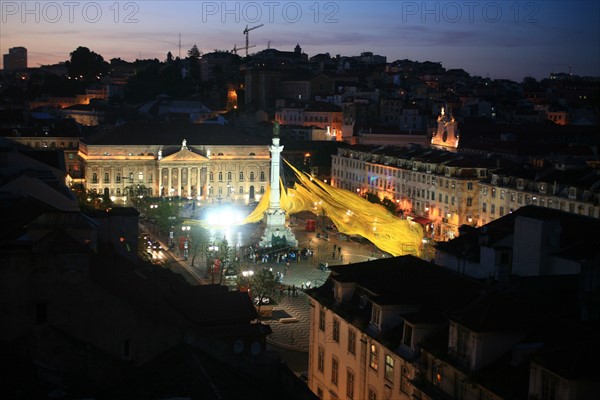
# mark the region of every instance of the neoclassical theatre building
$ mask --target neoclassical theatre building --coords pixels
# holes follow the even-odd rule
[[[111,196],[116,201],[124,201],[140,186],[145,187],[152,196],[192,198],[209,202],[228,202],[242,204],[258,200],[265,191],[269,180],[270,154],[268,149],[269,139],[247,135],[226,125],[149,122],[130,122],[83,139],[80,144],[79,155],[85,166],[85,184],[87,189]]]

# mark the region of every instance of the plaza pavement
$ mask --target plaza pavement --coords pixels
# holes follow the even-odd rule
[[[263,318],[262,322],[269,325],[273,333],[267,337],[267,341],[275,345],[285,348],[304,352],[308,352],[310,306],[308,297],[301,289],[310,282],[311,287],[322,285],[328,277],[329,272],[320,269],[318,264],[327,262],[329,266],[335,265],[362,262],[385,256],[376,247],[369,243],[363,244],[349,240],[344,236],[334,232],[327,232],[327,239],[324,232],[319,230],[321,238],[317,238],[317,232],[305,232],[305,218],[292,218],[291,228],[298,241],[298,248],[313,248],[313,256],[307,259],[291,262],[286,272],[285,262],[278,264],[274,262],[260,263],[244,263],[243,268],[257,271],[262,268],[273,268],[273,273],[278,271],[284,274],[283,281],[284,289],[282,295],[278,292],[274,299],[278,302],[273,309],[273,316],[269,318]],[[195,278],[205,284],[211,283],[206,274],[206,262],[203,257],[196,260],[195,265],[191,267],[191,260],[180,261]],[[259,227],[253,238],[257,242],[265,227]],[[295,296],[287,290],[287,286],[297,288]],[[339,251],[333,251],[334,245],[341,248],[341,258]]]

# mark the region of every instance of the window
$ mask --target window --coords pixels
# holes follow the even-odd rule
[[[261,171],[260,174],[260,181],[265,181],[265,175],[264,171]]]
[[[241,170],[239,173],[239,181],[244,181],[244,174]]]
[[[496,198],[496,188],[492,188],[491,192],[491,196],[492,198]]]
[[[325,312],[323,308],[322,307],[319,311],[319,329],[324,332],[325,330]]]
[[[378,306],[374,305],[373,304],[372,313],[372,317],[371,319],[372,323],[378,326],[380,325],[381,314],[381,310]]]
[[[254,172],[250,172],[250,176],[249,178],[251,182],[254,181],[255,177],[254,179]]]
[[[223,180],[223,173],[220,171],[218,174],[218,178],[219,182],[222,182]]]
[[[540,400],[553,400],[557,399],[556,394],[557,379],[553,376],[543,370],[541,380],[541,393]]]
[[[459,356],[466,356],[467,354],[467,350],[468,338],[469,334],[467,330],[463,328],[458,327],[457,330],[457,352]]]
[[[317,396],[319,399],[323,399],[324,395],[323,389],[321,387],[317,387]]]
[[[370,387],[368,390],[368,400],[377,400],[377,396],[376,392],[374,388]]]
[[[468,182],[467,185],[467,190],[473,190],[473,182]]]
[[[356,348],[356,332],[353,330],[349,328],[348,333],[348,352],[352,353],[350,354],[355,354]]]
[[[385,358],[385,367],[384,376],[387,381],[392,382],[393,382],[394,368],[394,360],[392,356],[390,355],[386,355]]]
[[[109,173],[104,173],[104,183],[109,183]]]
[[[338,367],[339,367],[337,358],[333,357],[332,356],[331,382],[335,385],[339,384],[338,383]]]
[[[500,193],[500,199],[505,199],[505,190],[501,190]]]
[[[346,388],[346,394],[348,398],[352,399],[354,394],[354,375],[353,371],[348,369],[347,371]]]
[[[265,189],[264,186],[261,186],[260,189],[260,194],[264,194],[265,193]]]
[[[488,204],[484,203],[482,205],[482,212],[485,212],[483,213],[487,212],[487,205]]]
[[[408,347],[412,347],[412,341],[413,327],[405,322],[404,326],[403,337],[402,343]]]
[[[401,377],[400,386],[400,390],[408,395],[409,391],[409,382],[408,369],[406,366],[402,366],[401,369],[401,374],[400,379]]]
[[[116,179],[115,179],[117,183],[120,183],[121,181],[121,174],[119,173],[116,174]]]
[[[500,206],[499,211],[499,215],[502,216],[504,215],[504,207],[502,206]]]
[[[97,173],[93,173],[92,176],[92,183],[98,183],[98,178]]]
[[[210,182],[214,181],[214,174],[215,173],[211,172],[209,174],[209,181],[212,181]]]
[[[232,180],[232,172],[228,172],[227,175],[227,180],[230,181]]]
[[[377,345],[373,344],[371,344],[370,349],[370,366],[373,370],[377,371],[378,369],[378,349]]]
[[[467,199],[467,206],[472,206],[472,199],[473,198],[469,197]]]
[[[244,193],[243,186],[240,186],[239,189],[239,194],[243,194]]]
[[[131,171],[129,174],[129,182],[132,183],[133,183],[133,179],[135,178],[133,178],[133,174]]]
[[[332,336],[334,341],[339,343],[339,331],[340,325],[339,320],[335,319],[333,321],[333,332]]]
[[[494,215],[495,215],[495,204],[491,204],[490,211],[491,214]]]
[[[143,182],[143,172],[139,172],[138,175],[138,180],[139,182]]]
[[[319,347],[318,350],[318,361],[317,365],[318,371],[323,372],[324,370],[324,363],[325,351],[323,347]]]

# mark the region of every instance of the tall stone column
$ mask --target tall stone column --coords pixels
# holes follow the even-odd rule
[[[264,217],[266,224],[264,235],[259,245],[262,247],[271,247],[274,245],[285,245],[294,247],[299,243],[291,231],[285,224],[286,220],[286,212],[280,208],[280,196],[279,175],[281,153],[284,147],[280,145],[279,130],[279,124],[275,122],[273,131],[272,144],[269,148],[271,155],[269,207],[265,213]]]
[[[178,197],[181,197],[181,189],[182,185],[181,178],[182,174],[181,173],[181,167],[178,167],[177,170],[177,193]]]

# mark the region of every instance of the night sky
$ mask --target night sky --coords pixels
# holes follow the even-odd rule
[[[70,52],[82,45],[102,55],[107,60],[117,56],[129,62],[141,57],[165,60],[168,50],[178,57],[178,38],[181,33],[181,56],[185,57],[188,49],[196,43],[201,51],[228,50],[245,45],[244,28],[265,24],[250,32],[251,53],[267,48],[269,41],[272,48],[289,51],[298,43],[309,57],[326,51],[333,55],[352,56],[367,51],[386,56],[389,62],[399,59],[442,62],[445,68],[462,68],[471,74],[520,81],[525,75],[543,79],[553,72],[567,72],[571,64],[573,74],[600,77],[600,2],[592,1],[298,1],[178,1],[86,1],[26,2],[1,0],[0,53],[5,54],[10,47],[23,46],[28,49],[30,67],[68,60]]]

